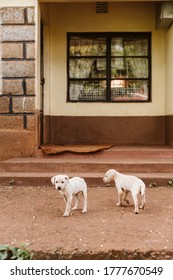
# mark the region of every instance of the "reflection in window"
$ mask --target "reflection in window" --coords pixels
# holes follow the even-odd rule
[[[68,101],[101,101],[108,102],[131,101],[150,101],[151,76],[150,37],[150,33],[120,33],[107,33],[92,33],[72,34],[68,33],[68,62],[67,66],[68,72]]]
[[[106,54],[106,38],[100,38],[96,36],[97,37],[89,38],[90,37],[86,38],[85,36],[70,36],[70,42],[69,40],[70,47],[69,45],[70,56],[105,56]]]

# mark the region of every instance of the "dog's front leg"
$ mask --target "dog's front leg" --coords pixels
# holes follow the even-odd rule
[[[76,210],[78,208],[79,200],[78,194],[76,194],[74,195],[75,203],[75,204],[73,208],[72,209],[72,210]]]
[[[127,196],[129,192],[125,190],[123,195],[124,195],[123,199],[126,203],[127,204],[128,204],[129,206],[130,202],[127,198]]]
[[[63,216],[65,216],[65,217],[70,215],[71,207],[72,199],[72,195],[68,197],[67,196],[66,208],[64,213]]]
[[[67,203],[67,199],[66,195],[63,194],[63,199],[64,197],[65,206]]]
[[[118,189],[118,201],[116,205],[118,206],[122,205],[122,199],[123,193],[122,189]]]

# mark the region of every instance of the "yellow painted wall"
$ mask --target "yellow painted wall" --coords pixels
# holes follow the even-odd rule
[[[33,6],[37,5],[37,0],[0,0],[0,7],[16,7],[29,6]]]
[[[165,81],[165,102],[166,114],[168,115],[172,115],[173,113],[173,24],[168,30],[166,33],[165,55],[166,59],[166,64]]]
[[[49,49],[47,49],[46,53],[48,64],[46,65],[50,70],[46,78],[49,85],[46,89],[45,96],[49,101],[45,111],[47,115],[88,116],[132,116],[143,115],[147,116],[165,115],[165,30],[155,30],[155,3],[109,3],[109,13],[105,14],[96,14],[95,9],[95,3],[53,3],[48,5],[50,21],[49,25],[50,39]],[[146,103],[66,103],[67,90],[66,63],[66,32],[96,32],[98,31],[111,32],[122,31],[123,32],[132,31],[152,31],[152,102]]]

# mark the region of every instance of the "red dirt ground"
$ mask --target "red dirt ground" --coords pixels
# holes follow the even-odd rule
[[[78,211],[74,211],[71,217],[63,217],[64,207],[64,202],[60,194],[52,187],[14,187],[0,186],[0,203],[1,207],[0,224],[0,243],[15,246],[24,243],[29,243],[28,248],[34,252],[33,258],[36,259],[173,259],[173,188],[162,187],[148,188],[146,197],[147,201],[146,209],[142,211],[137,216],[133,212],[133,204],[130,196],[131,205],[118,207],[116,203],[117,196],[115,187],[88,187],[88,211],[85,215],[81,213],[81,200]]]

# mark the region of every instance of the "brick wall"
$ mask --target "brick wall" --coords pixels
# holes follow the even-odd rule
[[[36,127],[35,90],[35,16],[35,11],[34,7],[9,7],[0,9],[0,27],[1,57],[0,65],[1,67],[0,108],[0,135],[3,129],[8,136],[8,129],[11,134],[11,130],[18,131],[25,133],[27,132],[33,132],[32,137],[35,138]],[[35,139],[30,139],[30,143],[34,143]],[[33,146],[32,144],[31,150],[33,150]]]

